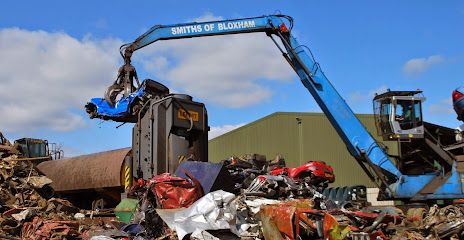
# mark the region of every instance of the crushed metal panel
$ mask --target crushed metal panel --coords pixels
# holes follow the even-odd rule
[[[266,239],[274,239],[276,233],[272,228],[277,228],[281,234],[290,238],[294,240],[293,221],[294,215],[297,207],[289,206],[279,206],[277,207],[272,205],[262,206],[261,213],[261,218],[263,221],[263,233]],[[267,218],[267,221],[263,220]]]
[[[54,182],[51,185],[54,190],[58,192],[92,189],[116,187],[122,187],[123,185],[121,181],[121,170],[123,166],[125,158],[130,152],[130,148],[124,148],[115,150],[80,156],[70,158],[61,160],[57,160],[44,162],[38,165],[38,169]]]
[[[277,204],[265,205],[260,207],[260,216],[262,223],[262,229],[265,239],[294,239],[298,237],[299,231],[299,225],[301,220],[303,220],[303,216],[298,216],[302,213],[313,213],[318,211],[313,209],[315,203],[311,200],[305,199],[297,199],[286,202],[278,203]]]
[[[178,177],[173,176],[168,173],[166,173],[159,175],[155,176],[150,182],[150,187],[155,194],[157,199],[158,206],[157,207],[165,209],[175,209],[179,208],[188,207],[191,205],[203,196],[203,191],[200,184],[197,180],[191,177],[192,183],[186,179]]]
[[[175,175],[183,178],[187,178],[186,173],[190,174],[201,183],[204,193],[212,192],[218,190],[223,190],[229,192],[234,192],[234,183],[228,171],[225,167],[223,162],[219,163],[202,162],[194,161],[183,161],[176,170]]]

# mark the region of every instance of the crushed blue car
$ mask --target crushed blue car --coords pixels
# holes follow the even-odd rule
[[[138,113],[144,104],[150,99],[159,97],[159,99],[169,94],[169,90],[167,87],[160,83],[150,79],[145,79],[137,90],[126,96],[121,97],[114,105],[110,104],[105,98],[92,98],[85,106],[86,111],[91,119],[96,118],[104,120],[111,120],[117,122],[129,122],[133,123],[137,122],[137,117]]]

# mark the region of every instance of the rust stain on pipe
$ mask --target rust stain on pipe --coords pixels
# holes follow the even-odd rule
[[[124,148],[115,150],[85,155],[59,160],[47,161],[39,164],[37,168],[54,182],[51,185],[54,190],[59,192],[104,188],[119,187],[123,186],[121,179],[121,173],[124,162],[126,156],[130,154],[130,148]]]

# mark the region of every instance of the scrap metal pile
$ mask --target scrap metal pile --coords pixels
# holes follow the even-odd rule
[[[0,132],[0,158],[8,157],[9,156],[19,154],[19,151],[16,146],[3,136],[2,132]]]
[[[32,240],[53,239],[91,239],[91,237],[106,231],[115,231],[121,236],[127,236],[127,234],[118,230],[120,226],[109,218],[104,219],[96,217],[92,219],[86,218],[93,212],[80,210],[67,200],[53,197],[53,191],[49,185],[52,181],[38,172],[32,162],[19,160],[17,155],[10,155],[8,157],[0,159],[0,239],[28,239]]]
[[[139,197],[140,202],[138,210],[131,222],[141,225],[136,236],[140,239],[320,239],[462,239],[464,226],[464,210],[457,206],[449,206],[444,208],[432,207],[428,211],[424,208],[409,209],[405,215],[401,209],[394,207],[375,207],[338,204],[320,193],[334,178],[331,167],[322,162],[310,162],[294,169],[286,168],[282,158],[272,164],[257,154],[240,158],[234,157],[215,165],[227,169],[227,174],[218,180],[233,179],[233,188],[227,182],[223,189],[217,189],[199,176],[195,177],[196,168],[190,168],[193,174],[188,173],[189,168],[181,164],[180,168],[188,177],[183,178],[169,174],[158,175],[148,181],[140,181],[133,190],[133,194]],[[217,168],[211,163],[197,163],[201,165],[210,165],[208,169]],[[215,178],[213,170],[208,179]],[[323,176],[316,172],[322,170]]]
[[[279,158],[273,163],[268,162],[262,155],[250,155],[240,158],[234,157],[219,163],[183,162],[180,166],[176,175],[167,173],[158,175],[146,181],[140,179],[134,186],[131,192],[132,196],[138,199],[138,206],[131,216],[130,223],[114,217],[97,217],[98,212],[78,209],[65,199],[53,198],[53,190],[49,187],[51,180],[39,173],[35,168],[34,164],[28,161],[18,161],[15,154],[0,160],[0,239],[135,239],[139,240],[148,239],[462,239],[464,226],[464,212],[462,208],[453,205],[442,208],[434,206],[427,210],[423,208],[409,209],[406,213],[395,207],[356,207],[338,204],[320,193],[334,178],[331,167],[322,162],[308,162],[297,168],[287,168],[283,159]],[[203,167],[213,174],[219,172],[217,179],[211,175],[202,178],[197,170]]]

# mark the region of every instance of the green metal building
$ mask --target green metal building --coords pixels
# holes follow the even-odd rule
[[[277,112],[210,140],[209,143],[209,160],[215,162],[225,159],[231,156],[240,156],[246,154],[257,153],[266,155],[268,160],[272,159],[279,154],[285,158],[287,166],[294,167],[311,160],[325,161],[333,167],[336,178],[336,182],[331,186],[341,186],[362,184],[371,187],[375,187],[368,177],[355,160],[349,153],[345,145],[324,114],[320,113]],[[382,141],[377,135],[373,115],[369,114],[357,114],[358,117],[371,134],[380,142]],[[388,147],[390,154],[396,154],[397,150],[397,146],[395,142],[382,142]]]

